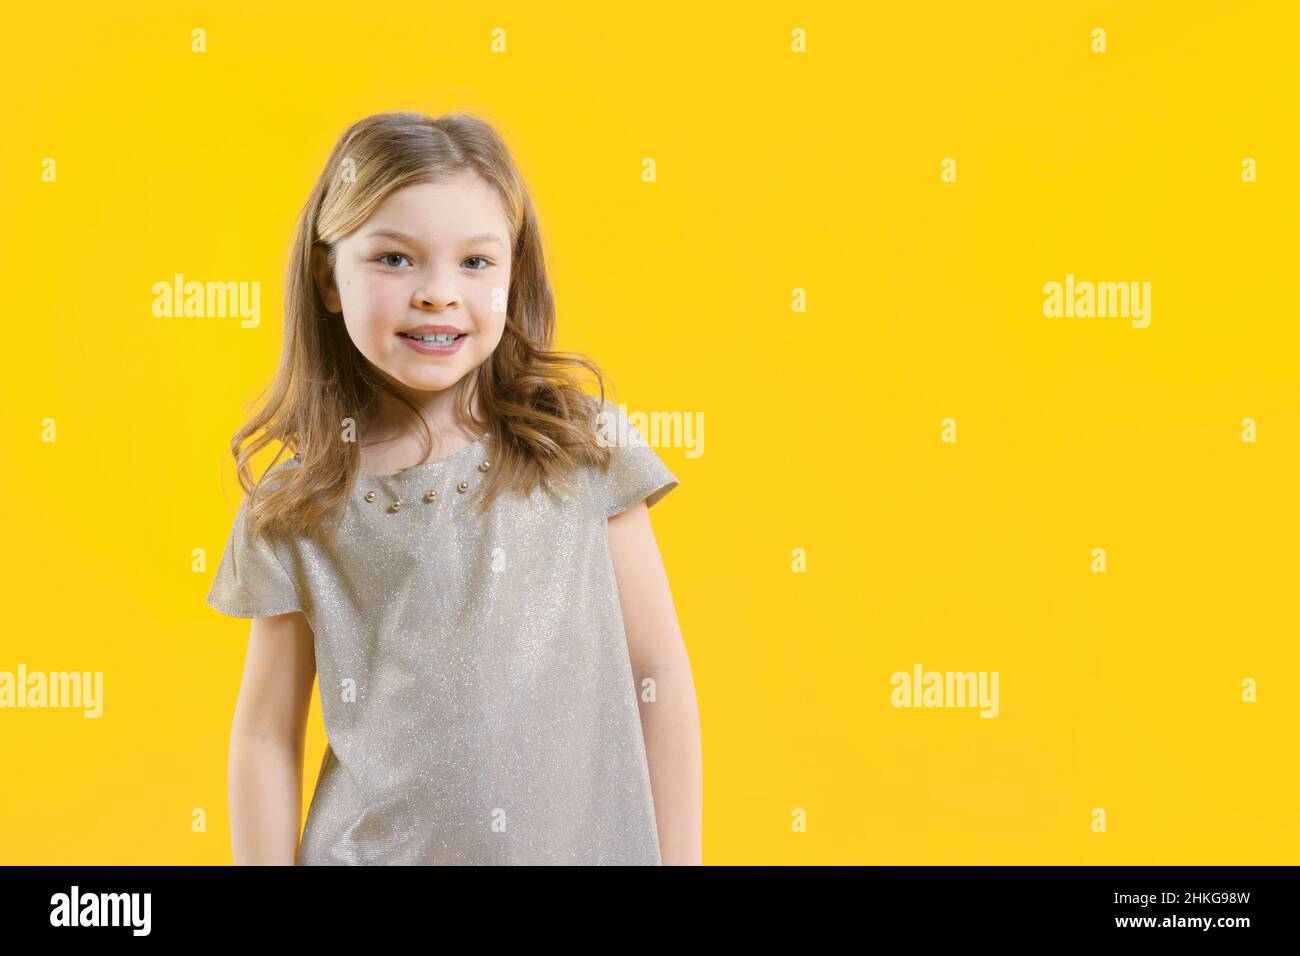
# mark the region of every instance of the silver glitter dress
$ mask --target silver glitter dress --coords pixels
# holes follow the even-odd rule
[[[635,687],[607,535],[607,518],[644,499],[652,506],[679,482],[618,407],[607,399],[598,427],[613,456],[608,474],[591,465],[581,472],[582,497],[504,492],[481,518],[467,492],[490,468],[490,435],[442,459],[386,476],[359,476],[333,551],[316,536],[272,543],[247,533],[246,500],[241,504],[206,603],[226,616],[251,619],[302,610],[313,629],[322,714],[328,740],[299,849],[298,864],[661,864],[658,835]]]

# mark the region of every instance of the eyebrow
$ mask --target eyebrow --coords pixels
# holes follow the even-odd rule
[[[400,240],[419,245],[419,240],[400,231],[386,230],[379,230],[365,234],[364,238],[377,238],[382,237]],[[495,233],[482,233],[462,240],[464,245],[473,245],[483,243],[494,243],[504,248],[508,245]]]

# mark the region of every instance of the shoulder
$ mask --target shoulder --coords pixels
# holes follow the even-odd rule
[[[291,457],[270,468],[264,473],[263,480],[268,482],[284,478],[293,469],[301,466],[300,462]]]
[[[252,493],[243,496],[239,508],[239,514],[247,519],[248,514],[254,506],[255,500],[277,488],[288,476],[294,467],[300,467],[300,463],[291,458],[267,469],[262,473],[260,478],[255,479],[255,486]]]
[[[646,439],[635,420],[647,421],[644,413],[627,413],[625,406],[606,398],[597,398],[592,401],[597,443],[608,448],[607,460],[595,467],[592,493],[602,513],[608,518],[627,510],[643,500],[647,506],[655,504],[677,485],[678,481]]]
[[[594,415],[593,424],[598,442],[609,447],[645,447],[648,443],[627,413],[624,405],[615,403],[610,399],[597,396],[590,396]]]

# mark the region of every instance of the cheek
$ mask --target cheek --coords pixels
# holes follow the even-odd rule
[[[368,282],[364,277],[355,277],[342,292],[346,314],[355,319],[358,329],[370,328],[378,332],[386,331],[399,324],[406,311],[407,295],[393,282]]]
[[[373,360],[376,356],[377,345],[385,338],[383,331],[383,311],[374,291],[362,278],[352,277],[343,284],[340,291],[343,305],[344,324],[349,336],[358,349]]]
[[[503,329],[505,325],[508,305],[508,298],[504,287],[499,292],[490,288],[482,290],[475,298],[475,312],[485,326],[492,329]]]

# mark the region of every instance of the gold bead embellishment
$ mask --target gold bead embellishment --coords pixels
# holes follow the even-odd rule
[[[490,465],[490,461],[485,460],[478,466],[480,471],[485,472],[489,469]]]
[[[436,490],[429,490],[424,497],[425,502],[431,502],[435,500],[437,496]]]
[[[375,492],[371,491],[366,493],[364,497],[367,502],[373,502],[376,498]]]
[[[461,481],[457,487],[459,492],[465,492],[469,486],[467,481]]]
[[[400,501],[395,501],[390,505],[389,509],[390,513],[395,513],[399,511],[400,505]]]

